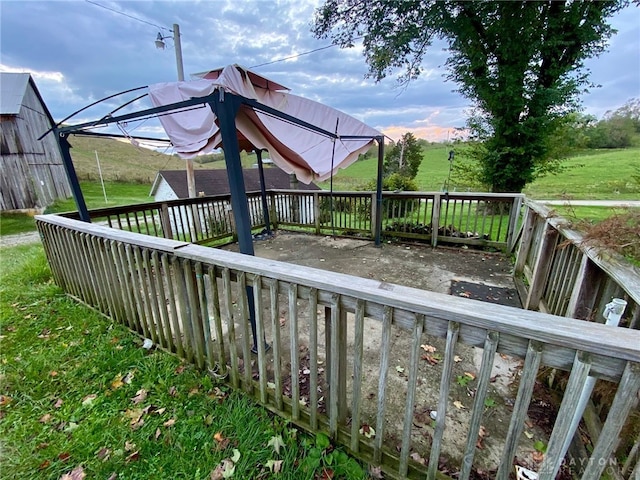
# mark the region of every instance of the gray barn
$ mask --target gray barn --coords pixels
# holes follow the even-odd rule
[[[39,142],[38,138],[53,125],[53,120],[30,74],[26,73],[0,73],[0,211],[42,208],[49,205],[59,198],[65,199],[71,197],[71,192],[58,146],[51,133]]]

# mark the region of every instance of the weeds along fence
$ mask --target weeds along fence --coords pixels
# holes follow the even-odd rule
[[[626,312],[619,326],[640,330],[640,273],[629,262],[585,242],[581,234],[571,229],[563,218],[558,217],[547,207],[526,199],[523,225],[515,266],[515,277],[525,309],[540,310],[557,315],[604,323],[604,318],[600,315],[612,298],[621,298],[627,302]]]
[[[611,382],[616,393],[588,460],[579,465],[583,479],[598,479],[612,468],[623,478],[636,478],[640,469],[632,446],[616,442],[630,421],[640,385],[640,332],[433,293],[400,286],[213,249],[186,242],[157,238],[53,215],[35,217],[56,283],[72,296],[173,353],[209,371],[215,377],[247,392],[268,408],[311,432],[324,431],[356,456],[379,466],[392,478],[449,478],[438,471],[460,472],[458,478],[467,479],[474,468],[491,468],[490,458],[494,458],[495,478],[506,480],[513,469],[514,457],[522,454],[526,418],[539,368],[547,366],[571,372],[551,433],[538,478],[550,480],[569,430],[569,421],[579,402],[583,384],[590,375]],[[497,353],[523,360],[513,408],[505,408],[497,419],[487,412],[491,375]],[[473,347],[481,348],[475,397],[456,396],[456,355]],[[423,381],[425,363],[421,345],[438,342],[442,352],[436,382]],[[494,449],[478,449],[482,427],[505,424],[504,438],[491,437],[484,442]],[[251,352],[250,318],[252,309],[256,328],[256,354]],[[455,397],[466,401],[465,409],[452,405]],[[447,433],[453,429],[461,435],[457,440]],[[429,420],[429,410],[437,411],[436,420]]]
[[[523,195],[475,194],[459,193],[451,194],[423,192],[407,193],[383,192],[382,204],[378,206],[374,192],[341,192],[282,190],[269,190],[266,197],[270,223],[275,229],[366,238],[374,238],[377,209],[381,210],[383,237],[428,243],[435,247],[439,243],[461,244],[480,247],[492,247],[510,252],[514,248],[515,233],[518,228]],[[92,222],[103,222],[111,227],[150,235],[202,244],[215,242],[232,241],[236,232],[233,220],[229,195],[222,195],[90,210]],[[248,193],[251,228],[258,230],[266,226],[260,192]],[[67,214],[71,218],[80,218],[75,214]]]

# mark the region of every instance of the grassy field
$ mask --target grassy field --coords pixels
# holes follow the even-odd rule
[[[640,148],[606,151],[592,151],[567,159],[564,164],[566,168],[562,173],[541,178],[526,187],[523,193],[532,198],[543,199],[561,199],[565,198],[580,199],[637,200],[640,196],[640,186],[631,176],[640,174]],[[435,146],[424,150],[424,158],[416,178],[419,188],[424,191],[442,191],[447,181],[449,170],[448,153],[451,148],[444,146]],[[355,163],[338,173],[334,179],[334,191],[355,190],[375,178],[377,170],[377,159],[366,159]],[[320,185],[325,189],[329,189],[329,182],[324,182]],[[455,192],[455,185],[453,181],[449,189]]]
[[[598,200],[602,199],[613,200],[640,200],[640,184],[633,179],[633,175],[640,175],[640,148],[629,148],[631,149],[605,151],[596,150],[568,159],[565,163],[567,170],[558,175],[548,176],[538,180],[526,187],[524,193],[533,198],[546,199],[561,199],[565,197],[572,199]]]
[[[96,151],[100,162],[100,166],[104,180],[112,182],[141,183],[147,185],[149,189],[156,175],[159,170],[185,170],[185,161],[177,157],[143,148],[134,147],[129,142],[103,138],[94,138],[82,136],[71,136],[70,141],[72,148],[71,153],[78,176],[80,180],[98,181],[100,177],[96,157]],[[225,168],[224,161],[202,164],[194,160],[194,169]],[[255,162],[255,156],[242,154],[243,167],[250,168]]]
[[[97,313],[68,297],[54,284],[41,245],[0,248],[0,327],[2,346],[0,353],[0,447],[3,479],[51,479],[70,478],[175,479],[269,478],[296,479],[332,478],[330,471],[337,478],[358,479],[366,477],[363,468],[339,449],[333,449],[324,435],[312,438],[295,429],[287,421],[272,415],[241,393],[234,393],[207,374],[162,351],[144,349],[140,339],[122,326],[112,323]]]
[[[114,140],[82,137],[72,137],[73,159],[80,176],[82,189],[89,208],[122,205],[152,201],[149,195],[152,182],[158,170],[167,169],[184,169],[184,160],[143,149],[134,147],[129,144]],[[527,186],[523,192],[531,198],[546,199],[582,199],[637,200],[640,196],[640,186],[633,176],[640,175],[640,147],[621,150],[601,151],[591,151],[565,160],[565,171],[557,175],[547,176]],[[443,191],[448,179],[450,165],[448,159],[450,146],[435,144],[424,149],[424,158],[416,178],[420,191]],[[333,182],[334,191],[350,191],[362,189],[364,185],[375,179],[377,170],[377,158],[370,158],[356,162],[336,175]],[[1,214],[0,219],[0,235],[6,235],[34,230],[33,218],[25,215]],[[612,210],[607,208],[577,207],[573,210],[579,217],[600,220],[607,217]],[[76,210],[73,198],[65,201],[60,201],[48,208],[46,212],[58,212]],[[106,184],[107,202],[105,202],[97,171],[94,151],[98,151]],[[201,164],[195,163],[195,168],[225,168],[224,161]],[[251,168],[256,157],[243,154],[242,159],[244,168]],[[330,181],[319,183],[322,189],[329,189]],[[449,191],[456,191],[455,181],[451,180]],[[566,210],[555,208],[560,214]],[[456,146],[457,151],[464,147]]]

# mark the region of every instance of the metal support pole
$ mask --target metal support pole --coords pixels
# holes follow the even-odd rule
[[[382,181],[383,171],[384,149],[384,137],[381,136],[376,138],[378,145],[378,164],[377,173],[376,196],[376,201],[377,207],[375,210],[376,213],[375,218],[375,246],[381,246],[382,214]]]
[[[240,252],[249,255],[254,255],[253,238],[251,232],[251,223],[245,186],[241,163],[239,146],[237,138],[235,118],[241,104],[239,97],[219,89],[218,94],[213,96],[213,102],[209,104],[218,119],[231,195],[231,203],[237,231]],[[252,286],[246,286],[249,313],[249,317],[253,338],[252,352],[257,353],[257,336],[254,295]]]
[[[263,163],[262,158],[262,149],[255,149],[256,154],[260,180],[261,195],[261,199],[265,224],[266,231],[269,236],[271,233],[270,220],[269,216],[269,212],[266,195],[266,191],[264,173]]]
[[[69,134],[60,134],[54,127],[53,134],[54,134],[60,149],[67,176],[78,211],[81,220],[85,222],[91,223],[90,217],[74,166],[72,160],[70,153],[70,145],[67,138]]]

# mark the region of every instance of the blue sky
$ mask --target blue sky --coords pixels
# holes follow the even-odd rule
[[[133,1],[94,1],[121,14],[85,1],[14,1],[0,0],[0,71],[31,72],[54,118],[59,120],[88,103],[122,90],[176,79],[176,65],[172,39],[168,37],[166,50],[157,50],[153,44],[158,32],[169,35],[172,24],[180,24],[185,75],[236,63],[250,67],[326,46],[329,41],[315,39],[310,31],[314,8],[321,2],[307,1]],[[409,130],[428,140],[442,140],[457,127],[464,126],[469,102],[454,91],[457,85],[444,80],[446,54],[442,45],[434,44],[425,60],[423,75],[404,89],[399,89],[394,78],[388,78],[377,84],[364,76],[367,70],[360,47],[344,50],[334,47],[289,60],[255,68],[257,72],[291,88],[291,92],[329,105],[353,116],[395,138]],[[582,96],[585,112],[600,117],[608,110],[617,108],[631,98],[640,96],[640,8],[631,5],[614,17],[611,24],[620,32],[611,39],[608,53],[587,62],[593,82],[602,86]],[[138,128],[138,134],[153,134],[158,127],[148,123]]]

